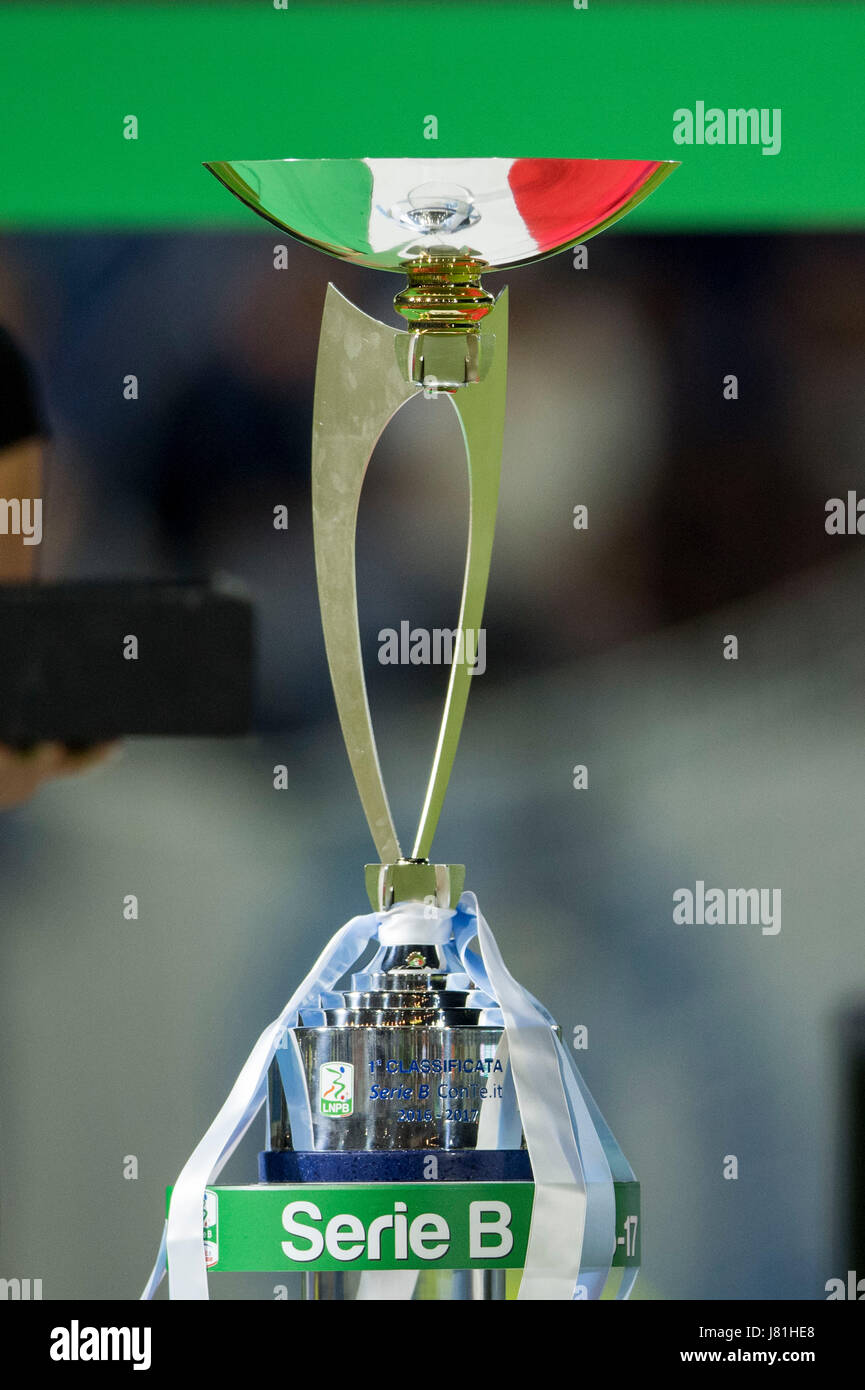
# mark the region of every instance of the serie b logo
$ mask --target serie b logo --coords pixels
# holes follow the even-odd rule
[[[348,1117],[353,1113],[354,1069],[352,1064],[341,1062],[321,1064],[319,1071],[319,1093],[321,1114],[330,1117]]]

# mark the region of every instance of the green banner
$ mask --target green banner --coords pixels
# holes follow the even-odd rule
[[[618,4],[561,0],[546,4],[279,4],[0,6],[0,133],[3,153],[0,220],[6,227],[136,227],[231,226],[253,232],[257,223],[201,167],[202,160],[385,155],[490,155],[682,159],[682,168],[623,224],[625,230],[859,226],[865,222],[865,185],[861,163],[865,125],[861,70],[865,42],[865,8],[857,4]],[[430,139],[429,116],[435,116],[437,139]]]
[[[468,1183],[431,1182],[427,1183],[363,1183],[332,1185],[270,1185],[208,1188],[203,1218],[207,1266],[214,1272],[280,1272],[418,1269],[521,1269],[524,1263],[534,1194],[532,1182]],[[640,1265],[639,1183],[616,1183],[616,1246],[613,1267]]]

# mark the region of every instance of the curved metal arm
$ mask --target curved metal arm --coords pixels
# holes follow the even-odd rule
[[[317,580],[327,656],[342,731],[360,798],[376,848],[384,864],[399,859],[401,854],[383,782],[370,716],[360,644],[355,569],[355,537],[359,498],[368,463],[380,434],[397,411],[418,389],[403,378],[396,361],[395,342],[401,331],[385,326],[357,309],[330,284],[327,290],[317,365],[312,450],[312,507]]]
[[[342,731],[363,808],[382,864],[393,863],[402,857],[383,782],[369,710],[360,644],[355,567],[355,533],[360,494],[370,457],[386,425],[418,388],[400,368],[396,342],[409,336],[371,318],[328,285],[317,365],[312,454],[312,506],[317,579],[326,650]],[[470,490],[469,540],[459,625],[462,634],[452,667],[440,733],[412,858],[426,860],[440,814],[459,739],[473,673],[465,660],[466,632],[480,629],[487,584],[499,486],[507,362],[507,297],[504,291],[484,323],[495,336],[493,359],[485,379],[460,389],[452,397],[466,443]]]
[[[459,390],[450,398],[459,417],[466,448],[469,479],[469,529],[466,566],[459,622],[463,659],[466,653],[466,631],[477,633],[481,626],[489,573],[500,482],[506,391],[508,336],[508,300],[505,288],[484,321],[484,329],[495,335],[495,348],[489,372],[482,381]],[[454,762],[473,674],[465,659],[452,664],[442,723],[425,800],[411,858],[428,858]]]

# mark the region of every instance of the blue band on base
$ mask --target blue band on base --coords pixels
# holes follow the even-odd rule
[[[428,1180],[460,1182],[473,1181],[532,1181],[532,1170],[527,1150],[452,1150],[417,1149],[380,1151],[310,1151],[304,1152],[267,1150],[259,1154],[259,1181],[271,1183],[410,1182]],[[428,1161],[433,1156],[436,1161],[436,1170],[431,1174]]]

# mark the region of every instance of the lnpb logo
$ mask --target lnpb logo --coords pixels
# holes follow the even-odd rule
[[[330,1117],[349,1117],[353,1111],[354,1070],[352,1064],[340,1062],[322,1064],[319,1070],[319,1093],[321,1114]]]

